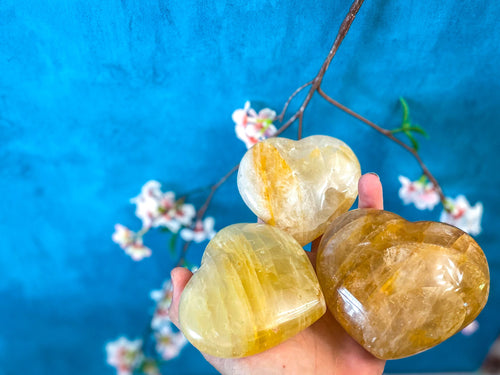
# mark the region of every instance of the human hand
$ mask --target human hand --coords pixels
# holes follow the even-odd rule
[[[218,358],[202,353],[207,361],[211,364],[223,375],[248,375],[252,374],[265,375],[283,374],[292,375],[371,375],[382,374],[385,365],[385,361],[375,358],[349,336],[328,311],[326,314],[311,326],[277,346],[256,355],[240,358]],[[364,174],[359,181],[359,208],[370,208],[383,209],[382,187],[379,178],[374,174]],[[171,275],[173,287],[173,298],[169,313],[170,319],[179,328],[178,308],[181,294],[192,275],[188,269],[178,267],[172,270]],[[320,239],[316,239],[312,244],[311,251],[307,253],[314,267],[316,254]]]

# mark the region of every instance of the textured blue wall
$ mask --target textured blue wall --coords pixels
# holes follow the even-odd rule
[[[1,187],[0,231],[3,245],[0,260],[0,374],[113,374],[113,370],[105,365],[104,343],[121,335],[140,336],[152,307],[147,292],[160,286],[172,265],[161,236],[145,237],[155,256],[134,264],[109,238],[117,221],[136,229],[140,226],[128,201],[148,179],[162,180],[165,187],[181,192],[214,182],[241,158],[245,145],[235,138],[230,114],[247,100],[279,110],[290,93],[315,75],[348,8],[350,1],[307,1],[248,0],[188,1],[90,0],[58,1],[0,0],[0,165]],[[490,303],[480,317],[480,331],[471,337],[457,336],[434,349],[416,357],[390,363],[387,370],[469,370],[477,368],[500,329],[498,287],[500,283],[498,172],[500,97],[500,3],[444,0],[439,2],[367,0],[326,76],[323,88],[335,98],[386,127],[397,127],[400,119],[399,96],[407,98],[415,122],[425,127],[432,138],[422,143],[422,156],[451,197],[463,192],[471,202],[482,201],[485,207],[482,234],[476,238],[487,254],[493,276]],[[316,97],[305,114],[305,135],[324,133],[342,138],[357,152],[364,171],[378,171],[385,185],[386,208],[411,219],[438,219],[438,212],[423,213],[402,205],[397,196],[399,173],[417,179],[420,170],[412,158],[382,137]],[[253,219],[238,195],[233,178],[217,195],[209,212],[217,218],[217,227]],[[166,367],[174,374],[215,373],[191,347]],[[193,260],[199,259],[202,248],[193,248]]]

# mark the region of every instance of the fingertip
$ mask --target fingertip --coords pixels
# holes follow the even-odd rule
[[[368,208],[383,209],[383,194],[382,185],[380,179],[378,175],[374,173],[368,173],[360,177],[358,184],[359,201],[358,208]]]
[[[172,297],[172,301],[171,305],[168,310],[169,317],[173,324],[179,328],[179,315],[178,317],[179,309],[179,304],[181,295],[185,287],[193,275],[191,271],[185,268],[181,267],[175,267],[171,272],[171,277],[173,292]]]
[[[183,289],[185,285],[189,280],[193,274],[189,269],[182,267],[175,267],[170,273],[173,284],[182,285],[182,289]]]

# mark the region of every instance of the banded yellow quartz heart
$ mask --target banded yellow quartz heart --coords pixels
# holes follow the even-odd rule
[[[468,234],[450,225],[427,221],[411,223],[395,214],[386,211],[367,209],[353,210],[337,218],[327,230],[320,244],[317,259],[317,273],[329,309],[348,333],[366,349],[378,358],[395,359],[409,356],[430,348],[440,343],[470,324],[485,306],[489,291],[489,273],[487,261],[480,247]]]
[[[181,329],[188,340],[202,352],[219,357],[241,357],[255,354],[272,347],[293,336],[319,319],[326,312],[326,305],[313,268],[303,249],[290,235],[274,227],[264,224],[235,224],[221,230],[209,243],[202,258],[200,269],[195,273],[182,293],[179,309]]]
[[[350,208],[357,196],[357,184],[361,173],[359,163],[354,153],[344,142],[332,137],[316,135],[297,141],[284,138],[270,138],[258,143],[247,151],[241,162],[238,174],[238,189],[247,206],[266,223],[276,226],[292,235],[303,246],[321,235],[330,221]]]

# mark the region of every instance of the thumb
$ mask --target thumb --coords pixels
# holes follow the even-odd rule
[[[188,282],[192,276],[192,272],[185,268],[179,267],[175,267],[171,272],[171,278],[173,290],[172,301],[171,305],[168,311],[169,317],[173,324],[179,329],[179,315],[178,317],[179,309],[179,303],[182,292]]]
[[[381,183],[379,178],[377,174],[372,173],[368,173],[360,177],[358,185],[358,190],[359,194],[358,203],[359,208],[368,208],[383,209],[383,192]]]

